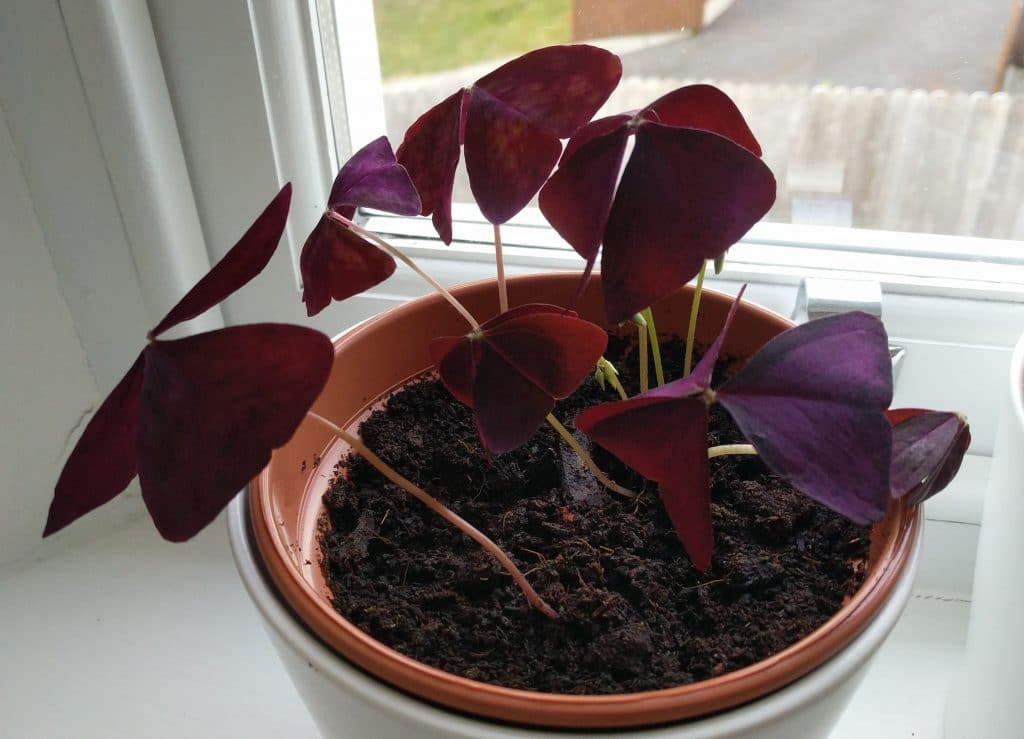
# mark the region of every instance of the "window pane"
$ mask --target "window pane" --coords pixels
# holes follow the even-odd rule
[[[779,183],[779,197],[766,221],[1024,240],[1024,94],[1024,76],[1016,65],[1024,63],[1017,23],[1021,5],[1013,0],[964,3],[821,0],[651,0],[641,3],[599,0],[374,0],[388,132],[397,147],[407,126],[428,107],[510,57],[537,46],[585,40],[614,50],[623,59],[624,79],[603,112],[608,113],[641,107],[665,92],[694,80],[711,81],[729,92],[746,116]],[[469,201],[468,186],[460,179],[455,200]]]

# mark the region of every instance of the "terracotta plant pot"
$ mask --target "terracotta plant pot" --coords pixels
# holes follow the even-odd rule
[[[496,734],[485,733],[482,727],[497,721],[560,729],[634,729],[630,736],[648,736],[638,728],[685,721],[745,705],[790,686],[787,712],[812,719],[823,711],[822,695],[849,693],[867,658],[881,644],[909,596],[920,517],[917,510],[893,503],[884,519],[873,528],[867,578],[861,588],[825,625],[794,645],[762,662],[709,680],[665,690],[602,696],[557,695],[505,688],[448,674],[403,656],[369,637],[334,611],[319,566],[317,532],[330,470],[349,450],[315,422],[305,422],[252,484],[247,499],[232,506],[232,540],[246,584],[271,626],[270,631],[286,663],[307,664],[319,675],[311,694],[323,694],[331,685],[365,693],[360,706],[380,705],[384,722],[396,720],[394,714],[406,700],[426,711],[426,705],[389,690],[388,685],[448,709],[481,718],[467,734],[441,721],[437,736],[533,736],[528,730],[503,728]],[[438,296],[428,296],[378,316],[337,339],[335,370],[313,410],[353,430],[372,404],[430,366],[427,348],[430,337],[465,333],[465,322]],[[747,303],[738,313],[722,353],[746,357],[791,323],[780,316]],[[509,282],[510,303],[542,302],[564,304],[572,298],[578,277],[575,273],[514,277]],[[660,331],[683,335],[693,291],[688,286],[654,307]],[[707,290],[702,302],[697,341],[708,344],[722,326],[732,298]],[[481,321],[497,312],[495,285],[490,282],[465,285],[454,292]],[[321,641],[345,659],[333,658],[314,641],[304,641],[292,624],[281,623],[278,596]],[[602,322],[601,280],[595,277],[577,308],[582,317]],[[338,710],[306,700],[325,733]],[[841,680],[827,685],[817,684],[826,662]],[[366,688],[366,677],[346,664],[346,659],[383,684]],[[814,671],[813,680],[802,688],[791,684]],[[818,724],[827,728],[838,714],[833,711]],[[367,690],[376,695],[394,693],[394,698],[372,700]],[[254,556],[262,562],[267,579],[251,561]],[[805,703],[792,704],[794,688]],[[292,673],[300,684],[313,678]],[[242,514],[247,506],[251,515],[248,525]],[[691,736],[718,736],[699,731]]]

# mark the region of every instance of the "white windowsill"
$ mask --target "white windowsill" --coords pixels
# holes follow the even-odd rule
[[[224,525],[220,521],[187,545],[173,545],[160,541],[146,519],[0,580],[0,630],[7,669],[0,672],[0,734],[25,739],[60,736],[91,737],[129,736],[166,737],[317,737],[316,729],[266,637],[231,562]],[[964,599],[917,592],[890,640],[886,643],[831,739],[862,737],[940,739],[944,698],[963,651],[969,605]],[[924,560],[942,548],[926,538]]]

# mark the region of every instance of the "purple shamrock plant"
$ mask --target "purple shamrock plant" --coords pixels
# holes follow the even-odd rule
[[[706,570],[714,556],[708,460],[725,454],[759,454],[767,466],[803,493],[859,523],[881,518],[891,496],[915,505],[942,489],[954,477],[971,438],[965,421],[955,414],[916,410],[891,411],[892,379],[885,331],[879,320],[858,312],[815,321],[777,335],[721,386],[711,387],[712,372],[743,294],[736,299],[719,335],[691,373],[690,360],[701,284],[709,261],[716,262],[772,205],[776,186],[746,121],[724,93],[707,85],[684,86],[639,111],[590,121],[622,75],[617,56],[580,44],[542,49],[515,59],[430,109],[412,125],[396,155],[383,136],[358,151],[338,172],[324,212],[302,249],[303,300],[309,316],[387,280],[399,259],[421,275],[467,322],[465,335],[430,337],[434,370],[457,401],[470,407],[485,455],[506,453],[527,442],[544,422],[553,427],[605,487],[624,496],[636,495],[604,476],[585,448],[553,414],[555,401],[569,396],[592,373],[611,379],[623,400],[586,409],[575,418],[576,428],[658,485],[670,519],[694,565]],[[115,497],[138,475],[145,502],[159,531],[168,539],[186,540],[207,525],[307,417],[327,427],[391,481],[478,543],[507,570],[530,604],[549,617],[556,617],[502,548],[427,492],[400,475],[353,434],[311,410],[335,363],[330,339],[308,328],[278,324],[243,325],[167,341],[160,335],[222,301],[255,277],[270,260],[284,230],[292,190],[286,185],[231,251],[149,333],[147,346],[86,427],[59,477],[44,534],[49,535]],[[507,309],[497,227],[519,212],[539,190],[541,211],[585,260],[580,291],[600,255],[607,317],[614,323],[633,318],[640,328],[641,392],[630,399],[604,356],[608,333],[564,306],[530,303]],[[485,217],[495,225],[500,311],[481,321],[397,248],[354,222],[357,207],[368,206],[406,215],[430,215],[443,241],[451,242],[451,190],[462,147],[471,188]],[[697,277],[682,378],[665,383],[651,304]],[[729,412],[750,444],[708,448],[708,411],[717,402]],[[647,391],[646,351],[650,342],[659,386]],[[636,143],[619,178],[630,135]]]

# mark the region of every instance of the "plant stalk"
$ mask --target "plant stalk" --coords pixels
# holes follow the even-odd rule
[[[683,375],[685,377],[690,374],[692,367],[693,347],[695,339],[695,331],[703,284],[707,266],[707,261],[704,261],[698,275],[694,293],[691,305],[691,310],[687,333]]]
[[[654,320],[652,308],[648,307],[642,313],[647,323],[647,332],[651,348],[656,380],[659,387],[663,386],[665,382],[662,359],[659,340]]]
[[[504,266],[500,228],[499,224],[493,224],[496,266],[496,272],[498,291],[500,312],[503,313],[507,312],[509,306],[508,302],[507,289]]]
[[[547,617],[554,620],[558,620],[558,614],[539,596],[513,561],[497,544],[471,524],[430,495],[394,470],[363,444],[361,440],[320,415],[310,411],[308,415],[326,427],[365,459],[379,472],[396,485],[400,487],[476,542],[501,564],[521,590],[529,603]]]
[[[619,485],[605,475],[582,446],[556,417],[552,414],[548,414],[547,419],[548,423],[556,430],[575,452],[583,463],[599,482],[612,491],[629,498],[635,498],[638,494]]]
[[[468,310],[445,288],[432,277],[418,266],[413,260],[372,232],[356,224],[332,210],[328,210],[329,216],[335,221],[361,235],[390,256],[403,262],[422,278],[436,291],[449,302],[470,325],[474,331],[480,331],[480,325]]]
[[[639,358],[639,372],[640,392],[644,394],[649,388],[648,363],[648,345],[647,328],[643,325],[638,326],[639,334],[638,338]]]
[[[751,444],[728,444],[708,448],[708,458],[712,459],[716,457],[728,455],[758,455],[756,450]]]

